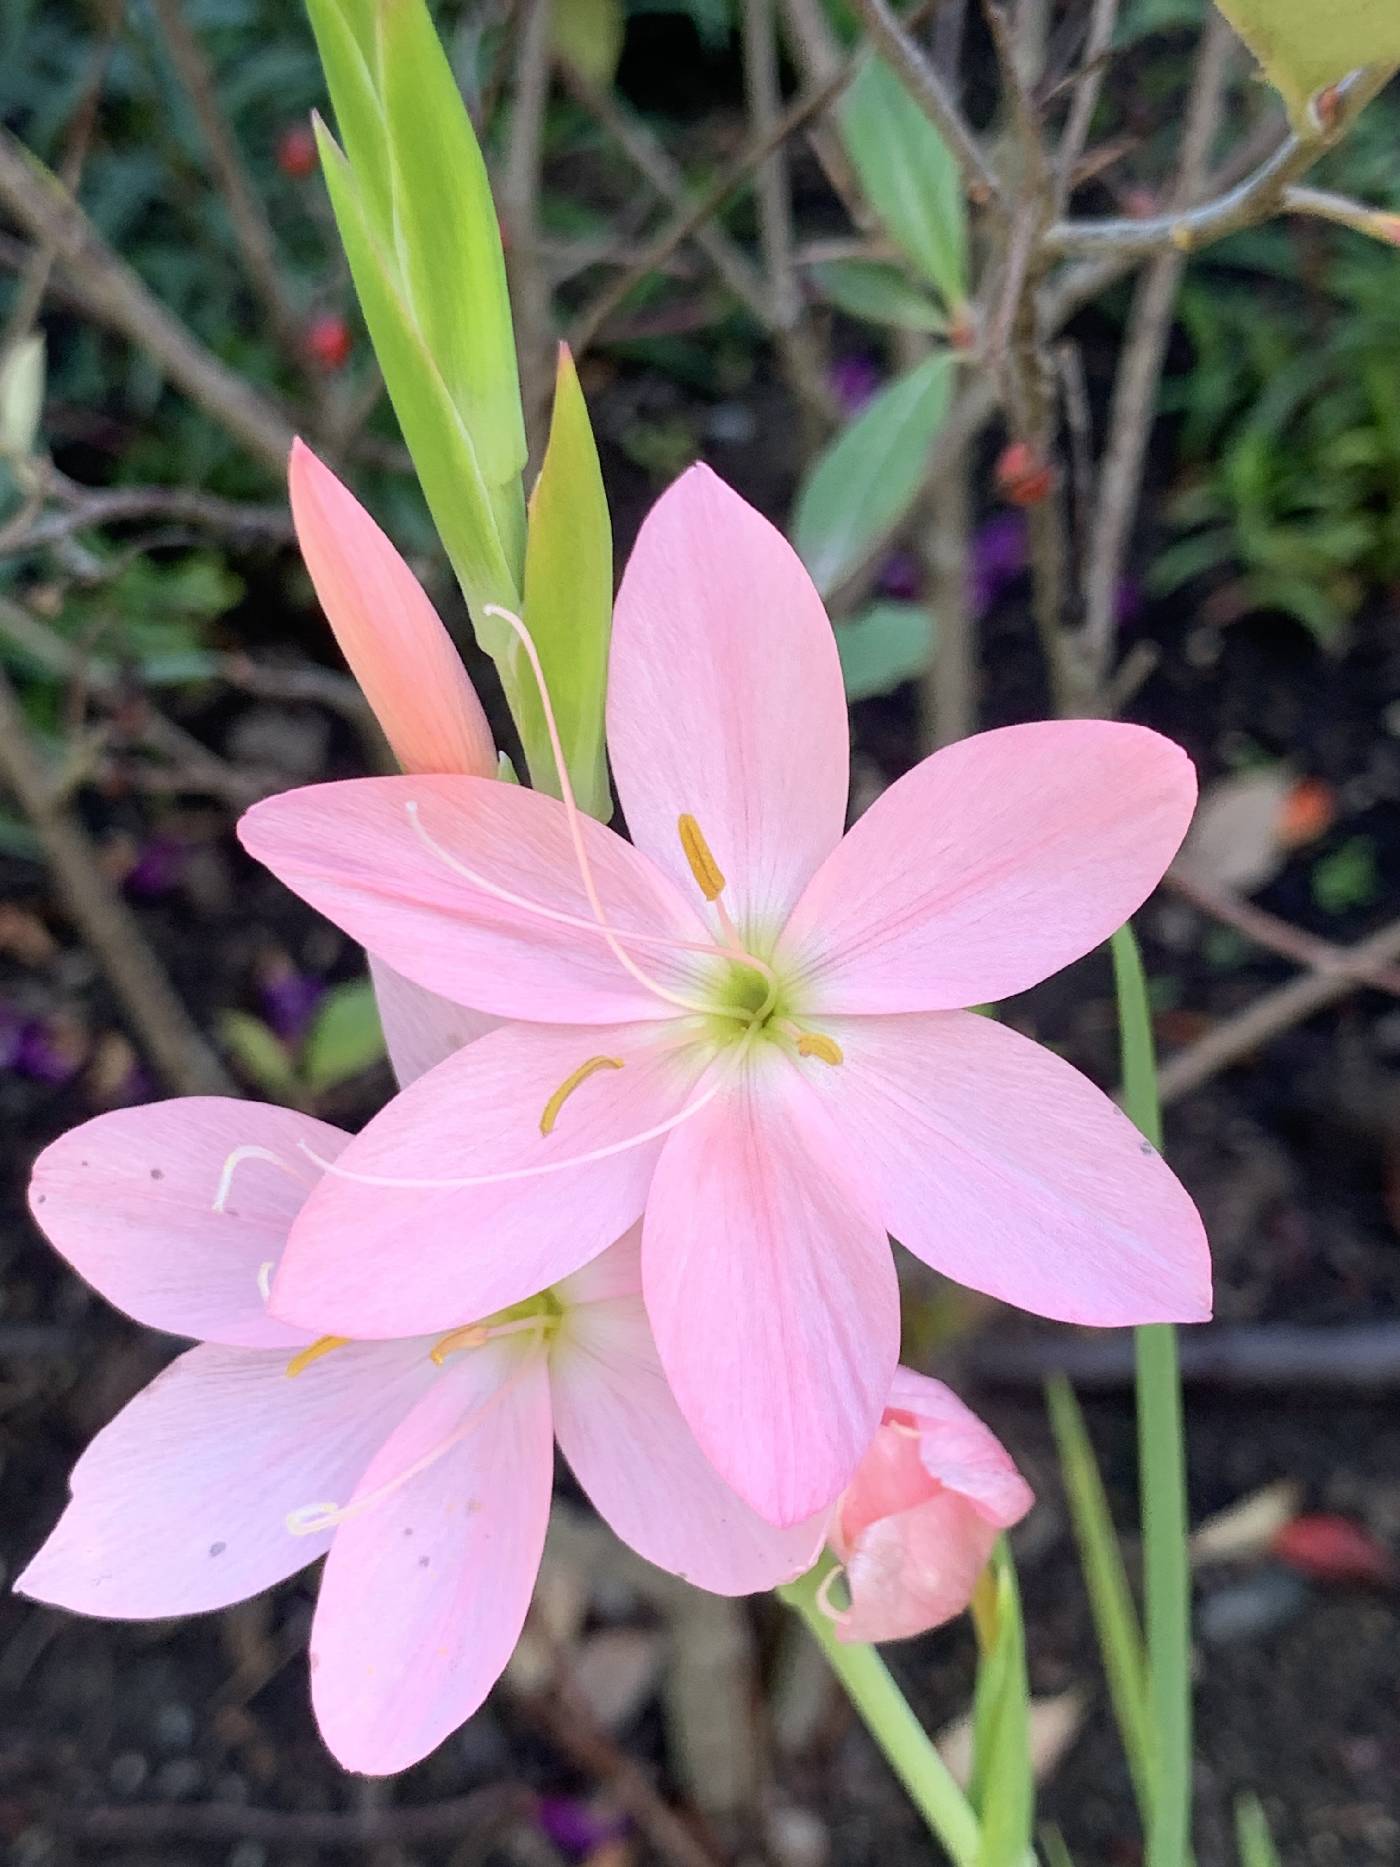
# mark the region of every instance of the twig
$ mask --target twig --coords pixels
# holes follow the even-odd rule
[[[185,15],[182,0],[152,0],[170,58],[199,125],[249,279],[266,312],[275,337],[290,361],[303,370],[306,360],[302,345],[301,320],[285,289],[285,276],[268,216],[250,178],[231,127],[220,102],[211,65]]]
[[[1226,193],[1202,205],[1144,219],[1063,220],[1046,230],[1044,250],[1054,256],[1095,256],[1107,253],[1143,258],[1172,246],[1192,252],[1271,217],[1283,206],[1287,189],[1299,180],[1329,148],[1342,139],[1363,109],[1384,89],[1394,72],[1390,67],[1359,71],[1337,86],[1326,123],[1313,135],[1289,134],[1252,174]]]
[[[1292,186],[1285,190],[1281,207],[1287,212],[1325,220],[1392,245],[1400,245],[1400,214],[1376,208],[1336,193],[1302,186]]]
[[[393,1843],[486,1842],[531,1816],[536,1799],[528,1788],[495,1784],[456,1798],[423,1805],[347,1811],[281,1811],[230,1803],[154,1804],[56,1808],[46,1819],[61,1832],[95,1842],[132,1845],[189,1840],[245,1840],[289,1847],[363,1848]]]
[[[557,65],[563,82],[579,102],[618,145],[661,200],[674,211],[684,209],[689,198],[684,176],[658,138],[617,99],[613,92],[595,85],[587,75],[562,59]],[[692,241],[708,258],[736,298],[766,327],[772,314],[761,281],[746,254],[717,225],[707,222],[696,228]]]
[[[968,737],[976,729],[979,697],[977,634],[969,596],[969,567],[972,508],[969,450],[945,447],[939,450],[939,468],[929,479],[922,556],[928,581],[928,604],[935,621],[934,655],[923,685],[923,739],[929,751]]]
[[[1004,202],[1001,184],[943,80],[884,0],[854,0],[855,9],[874,43],[941,134],[960,169],[968,196],[976,203],[1001,211]]]
[[[672,1867],[720,1867],[714,1855],[700,1842],[649,1781],[645,1771],[628,1756],[589,1715],[562,1677],[549,1692],[521,1694],[516,1701],[546,1733],[554,1745],[577,1767],[611,1789],[653,1848]]]
[[[1163,885],[1212,919],[1235,930],[1252,943],[1315,973],[1342,975],[1358,984],[1400,997],[1400,968],[1359,965],[1352,950],[1314,935],[1266,911],[1233,891],[1214,885],[1181,862],[1168,871]]]
[[[1055,201],[1057,212],[1062,212],[1072,190],[1078,165],[1086,145],[1101,92],[1120,7],[1120,0],[1094,0],[1081,58],[1081,68],[1074,82],[1066,126],[1056,153]]]
[[[165,308],[131,268],[113,252],[61,181],[33,157],[10,131],[0,129],[0,202],[41,247],[50,247],[63,271],[67,297],[78,301],[88,316],[116,331],[155,360],[178,386],[280,477],[291,445],[294,430],[282,412],[207,349]]]
[[[1400,1322],[1383,1322],[1323,1326],[1263,1323],[1206,1326],[1183,1331],[1180,1343],[1182,1375],[1189,1382],[1237,1391],[1274,1391],[1293,1388],[1308,1394],[1330,1393],[1342,1398],[1388,1392],[1400,1385]],[[987,1339],[971,1344],[967,1361],[975,1379],[994,1385],[1039,1388],[1049,1374],[1061,1373],[1084,1391],[1113,1391],[1133,1384],[1134,1346],[1125,1332],[1071,1333],[1062,1330],[1009,1341]]]
[[[1032,588],[1032,612],[1045,660],[1055,712],[1065,715],[1079,710],[1066,631],[1069,549],[1064,478],[1052,469],[1055,452],[1057,389],[1040,291],[1046,264],[1040,249],[1043,231],[1053,215],[1055,182],[1017,41],[997,0],[982,1],[1015,131],[1021,170],[986,347],[988,366],[1001,381],[1003,402],[1013,434],[1029,446],[1035,459],[1053,470],[1049,490],[1027,511],[1027,536]]]
[[[189,1017],[133,914],[106,878],[89,839],[75,819],[55,802],[46,777],[33,752],[25,718],[8,678],[0,672],[0,772],[32,825],[76,924],[102,966],[141,1043],[171,1090],[184,1095],[238,1093],[216,1056]]]
[[[812,334],[801,322],[802,304],[793,263],[794,246],[789,175],[784,144],[776,143],[758,167],[756,182],[759,233],[766,275],[768,315],[775,343],[789,383],[809,417],[812,440],[837,419],[838,410]],[[744,76],[751,128],[756,138],[769,135],[782,115],[773,0],[743,0],[741,17],[744,53]]]
[[[1345,971],[1312,972],[1264,995],[1163,1064],[1159,1072],[1159,1087],[1164,1104],[1177,1101],[1271,1040],[1364,986],[1368,974],[1400,961],[1400,921],[1393,921],[1370,937],[1344,950],[1348,963]]]
[[[569,341],[577,357],[595,342],[601,329],[647,276],[670,259],[677,249],[722,207],[732,193],[742,186],[770,153],[834,101],[854,74],[854,62],[848,60],[831,76],[802,90],[766,134],[749,139],[709,186],[689,203],[681,206],[649,242],[624,274],[604,288],[577,318]]]
[[[532,457],[537,460],[543,447],[553,370],[554,321],[548,281],[538,247],[537,207],[541,194],[544,122],[550,87],[553,0],[530,0],[518,27],[509,140],[499,186],[499,207],[508,235],[506,254],[521,371],[525,424]]]
[[[244,503],[181,488],[154,487],[87,488],[48,467],[41,470],[40,487],[62,501],[65,509],[25,517],[22,513],[0,529],[0,556],[31,552],[54,545],[78,533],[111,524],[152,521],[193,526],[229,537],[283,543],[294,537],[289,511],[285,505]]]
[[[78,185],[94,131],[110,59],[123,19],[123,0],[103,0],[102,35],[92,54],[91,69],[72,116],[60,168],[63,184],[72,191]],[[29,253],[0,343],[0,360],[29,332],[40,311],[55,258],[51,245],[39,244]]]
[[[1129,538],[1136,515],[1172,320],[1187,257],[1184,250],[1172,245],[1157,255],[1137,285],[1112,393],[1108,438],[1100,468],[1085,583],[1085,618],[1077,639],[1075,656],[1081,701],[1088,710],[1100,707],[1113,654],[1118,593]],[[1222,15],[1212,11],[1204,29],[1191,89],[1174,192],[1174,205],[1186,209],[1198,198],[1205,184],[1211,154],[1220,126],[1237,40]]]

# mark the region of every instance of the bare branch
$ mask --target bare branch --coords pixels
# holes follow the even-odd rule
[[[0,671],[0,774],[31,824],[75,922],[105,973],[139,1041],[169,1089],[182,1095],[238,1094],[211,1047],[191,1020],[133,913],[106,877],[89,838],[76,819],[56,802],[48,778],[34,752],[25,718],[9,679]]]
[[[1175,1057],[1169,1058],[1159,1070],[1159,1086],[1164,1103],[1175,1102],[1293,1027],[1357,991],[1374,971],[1400,962],[1400,921],[1393,921],[1373,935],[1345,950],[1346,970],[1312,972],[1260,997],[1255,1003],[1223,1022]]]
[[[1137,286],[1116,375],[1085,578],[1085,618],[1076,646],[1080,680],[1086,702],[1099,705],[1113,652],[1117,601],[1125,554],[1136,514],[1171,325],[1187,257],[1181,248],[1172,245],[1157,255]],[[1191,89],[1173,198],[1178,206],[1188,208],[1205,186],[1212,149],[1219,131],[1237,40],[1222,16],[1212,11],[1203,32]]]
[[[235,137],[219,99],[214,74],[207,57],[185,15],[182,0],[152,0],[175,72],[195,114],[250,282],[261,301],[279,345],[292,363],[304,368],[301,321],[284,285],[286,276],[267,214],[249,175]]]
[[[941,134],[960,169],[968,195],[975,203],[1001,210],[1004,205],[1001,184],[943,80],[884,0],[854,0],[855,7],[874,43]]]
[[[1108,254],[1142,259],[1171,246],[1193,252],[1272,217],[1283,207],[1287,189],[1304,175],[1326,151],[1343,138],[1365,106],[1383,90],[1394,73],[1393,67],[1358,71],[1338,86],[1326,123],[1311,137],[1292,132],[1249,176],[1225,194],[1203,205],[1139,220],[1062,221],[1046,230],[1044,249],[1050,256],[1098,256]]]
[[[113,252],[66,187],[8,131],[0,130],[0,202],[41,247],[51,248],[63,273],[66,292],[95,321],[110,327],[156,361],[183,391],[280,477],[291,446],[294,430],[285,415],[196,339],[149,290],[133,269]]]

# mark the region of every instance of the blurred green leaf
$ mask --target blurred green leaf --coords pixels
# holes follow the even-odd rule
[[[954,364],[948,354],[941,351],[883,389],[817,458],[799,492],[793,528],[795,545],[818,587],[826,594],[838,587],[868,553],[904,516],[921,488],[931,448],[948,410]]]
[[[1014,1568],[1005,1538],[1000,1537],[973,1603],[979,1643],[979,1660],[974,1697],[974,1753],[969,1795],[981,1821],[983,1842],[978,1867],[1023,1867],[1030,1846],[1034,1811],[1034,1784],[1030,1754],[1029,1693],[1025,1661],[1024,1628]]]
[[[380,1062],[387,1053],[372,985],[367,979],[348,982],[332,989],[323,1001],[306,1038],[302,1059],[302,1069],[308,1088],[315,1094],[337,1087]]]
[[[610,519],[596,447],[587,410],[570,352],[561,344],[550,433],[542,467],[530,500],[525,570],[525,617],[537,646],[557,718],[569,773],[581,807],[605,822],[612,812],[604,745],[604,709],[612,609],[613,579]],[[552,791],[543,714],[528,671],[521,663],[519,725],[537,784]]]
[[[1071,1853],[1058,1826],[1051,1824],[1045,1824],[1040,1831],[1040,1845],[1047,1867],[1075,1867]]]
[[[838,625],[835,631],[847,697],[852,702],[890,692],[902,683],[919,678],[929,666],[933,657],[935,623],[931,612],[917,604],[889,601],[874,603],[851,620]]]
[[[397,249],[410,305],[427,347],[462,418],[487,485],[493,489],[513,486],[525,464],[526,448],[512,321],[498,221],[484,162],[456,81],[423,0],[378,0],[378,76],[384,115]],[[514,538],[502,527],[507,558],[520,568],[512,547],[523,543],[523,523],[517,518]]]
[[[553,0],[551,26],[555,53],[599,87],[609,87],[613,82],[621,54],[625,35],[626,15],[622,0]]]
[[[1311,893],[1316,904],[1329,915],[1340,915],[1354,909],[1369,906],[1379,898],[1382,886],[1375,842],[1370,836],[1351,836],[1342,846],[1314,864],[1310,876]]]
[[[1057,1376],[1047,1385],[1047,1401],[1072,1523],[1115,1718],[1124,1747],[1140,1812],[1146,1817],[1152,1782],[1152,1740],[1147,1698],[1146,1660],[1142,1632],[1094,1452],[1077,1400],[1067,1381]]]
[[[1283,1867],[1274,1843],[1263,1807],[1256,1795],[1248,1793],[1238,1797],[1235,1806],[1235,1828],[1240,1867]]]
[[[1257,57],[1271,81],[1283,96],[1296,126],[1306,131],[1308,99],[1360,66],[1400,64],[1400,9],[1393,0],[1217,0],[1217,5]]]
[[[869,55],[839,103],[838,122],[842,139],[872,207],[898,246],[955,311],[967,298],[967,217],[960,172],[940,134],[887,63]]]
[[[236,1009],[227,1009],[218,1014],[217,1027],[222,1043],[237,1066],[257,1088],[274,1100],[297,1105],[301,1098],[301,1086],[292,1057],[282,1042],[268,1026],[252,1014]]]
[[[822,263],[812,269],[813,281],[820,293],[837,308],[860,320],[934,334],[947,331],[947,318],[942,308],[895,267],[865,261],[845,260]]]

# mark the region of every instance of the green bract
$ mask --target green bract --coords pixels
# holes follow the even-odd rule
[[[571,367],[561,375],[561,392],[528,549],[522,477],[527,456],[511,313],[500,233],[485,164],[457,84],[422,0],[307,0],[344,148],[318,122],[317,135],[331,201],[375,353],[433,519],[466,597],[481,644],[496,659],[533,779],[555,789],[554,766],[535,682],[508,624],[484,612],[492,604],[518,613],[527,604],[563,732],[569,769],[585,809],[607,816],[602,712],[611,597],[611,532],[588,419]]]

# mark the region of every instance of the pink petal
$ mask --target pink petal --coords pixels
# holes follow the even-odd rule
[[[543,1547],[553,1476],[549,1389],[543,1355],[505,1342],[454,1356],[426,1396],[383,1446],[358,1487],[358,1499],[420,1470],[339,1527],[327,1562],[311,1637],[312,1699],[324,1739],[344,1768],[378,1776],[406,1768],[432,1751],[479,1707],[512,1654],[531,1597]]]
[[[459,1049],[497,1027],[499,1020],[489,1014],[477,1012],[426,990],[371,956],[369,968],[389,1057],[399,1084],[405,1087]]]
[[[845,1140],[786,1058],[759,1056],[735,1085],[669,1138],[653,1179],[644,1223],[643,1266],[646,1301],[664,1367],[682,1412],[717,1472],[756,1510],[775,1524],[794,1524],[829,1505],[850,1477],[880,1418],[898,1351],[900,1306],[891,1253]]]
[[[510,1025],[459,1052],[399,1095],[349,1147],[303,1208],[273,1287],[274,1313],[355,1337],[389,1337],[451,1328],[532,1296],[596,1256],[638,1220],[662,1138],[565,1170],[470,1187],[375,1185],[341,1175],[432,1182],[514,1173],[575,1159],[625,1141],[674,1117],[689,1101],[704,1058],[667,1048],[667,1028],[651,1025],[587,1028]],[[554,1092],[595,1055],[623,1060],[623,1068],[598,1070],[567,1097],[551,1136],[541,1136],[540,1120]]]
[[[996,1021],[969,1012],[828,1020],[823,1025],[843,1047],[845,1063],[813,1079],[878,1188],[882,1220],[900,1242],[935,1269],[967,1286],[1052,1319],[1100,1326],[1207,1319],[1211,1311],[1211,1260],[1201,1220],[1190,1198],[1162,1159],[1107,1097],[1068,1063]]]
[[[617,599],[610,664],[608,739],[619,793],[632,838],[698,902],[700,898],[678,836],[678,816],[694,815],[728,883],[724,899],[741,928],[757,937],[776,933],[801,891],[841,836],[847,799],[848,741],[845,698],[833,633],[816,589],[794,551],[779,532],[709,470],[697,466],[682,476],[656,504],[640,529]]]
[[[846,1560],[846,1579],[851,1599],[850,1609],[837,1621],[837,1637],[846,1642],[872,1643],[915,1636],[950,1620],[966,1608],[996,1540],[997,1530],[962,1497],[945,1489],[902,1514],[880,1518],[863,1531]]]
[[[290,453],[289,483],[292,512],[303,557],[338,644],[398,760],[406,771],[496,775],[496,752],[487,720],[458,654],[427,596],[394,546],[352,494],[299,439]]]
[[[427,990],[501,1016],[578,1023],[673,1016],[677,1008],[632,978],[592,925],[591,911],[576,866],[563,805],[522,787],[482,779],[423,776],[347,781],[283,793],[255,805],[241,820],[239,833],[247,850],[366,949]],[[583,831],[603,905],[612,925],[633,934],[705,942],[705,928],[664,875],[606,826],[584,817]],[[586,921],[588,926],[563,925],[503,902],[463,877],[416,835],[408,805],[416,806],[421,829],[451,857],[521,900]],[[631,956],[644,971],[673,987],[693,982],[703,962],[637,942]]]
[[[889,1399],[889,1407],[910,1413],[920,1431],[913,1445],[928,1476],[964,1497],[979,1514],[998,1529],[1009,1528],[1025,1516],[1035,1501],[1032,1492],[996,1435],[952,1390],[935,1380],[902,1366],[896,1372]]]
[[[1195,770],[1179,746],[1144,728],[1101,721],[1031,723],[984,733],[935,753],[882,794],[808,886],[784,936],[784,956],[803,1010],[811,1014],[939,1010],[990,1002],[1024,990],[1099,945],[1138,908],[1157,884],[1184,837],[1196,796]]]
[[[303,1140],[325,1158],[334,1158],[348,1139],[338,1129],[288,1109],[225,1098],[188,1098],[103,1114],[64,1135],[45,1150],[35,1165],[30,1192],[31,1211],[40,1227],[77,1272],[127,1315],[158,1329],[236,1346],[271,1347],[304,1343],[306,1334],[268,1316],[260,1281],[281,1255],[290,1227],[318,1175],[296,1145]],[[259,1156],[243,1160],[233,1171],[223,1212],[214,1207],[229,1156],[244,1147],[260,1148],[286,1162],[288,1171]]]
[[[95,1438],[72,1472],[72,1499],[56,1529],[15,1585],[23,1593],[76,1611],[120,1619],[160,1618],[210,1610],[250,1597],[311,1563],[329,1547],[330,1533],[295,1535],[285,1527],[288,1515],[314,1503],[348,1496],[379,1444],[434,1372],[421,1344],[350,1344],[288,1378],[286,1354],[203,1345],[186,1352],[145,1389]]]
[[[824,1515],[790,1529],[776,1529],[753,1512],[721,1480],[703,1456],[665,1381],[640,1294],[569,1306],[551,1361],[555,1430],[564,1455],[597,1509],[620,1537],[649,1561],[713,1593],[734,1595],[767,1590],[808,1570],[824,1540]]]

